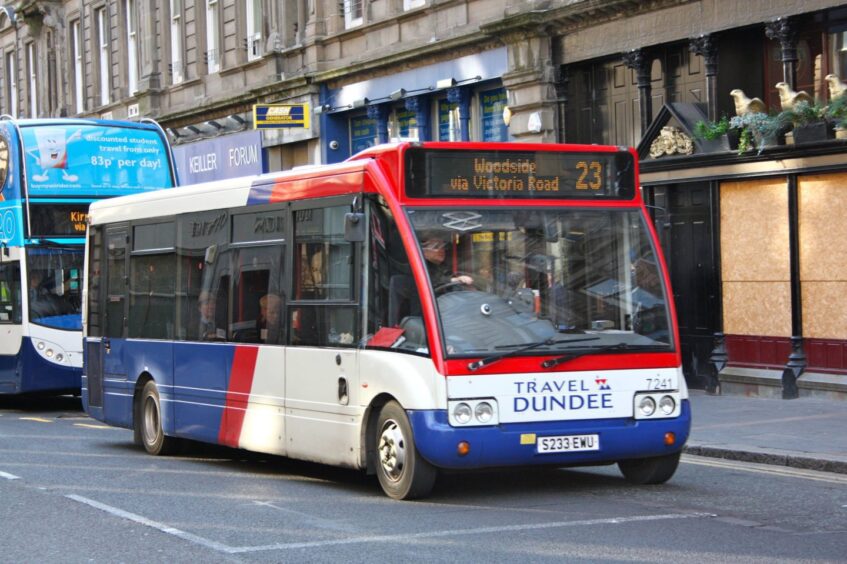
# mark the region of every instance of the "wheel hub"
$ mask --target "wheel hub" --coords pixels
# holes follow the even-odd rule
[[[380,438],[378,449],[380,461],[382,467],[387,477],[394,481],[398,480],[402,477],[405,466],[406,454],[405,440],[398,424],[393,419],[385,422]]]

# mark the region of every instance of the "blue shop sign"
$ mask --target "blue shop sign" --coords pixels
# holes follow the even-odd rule
[[[255,130],[215,138],[188,144],[175,146],[173,151],[181,185],[266,173],[261,131]]]
[[[479,92],[482,120],[482,140],[490,142],[505,142],[509,140],[508,129],[503,119],[503,110],[507,103],[507,96],[505,87],[491,90]]]
[[[355,154],[376,144],[377,126],[376,120],[365,116],[356,117],[350,118],[351,154]]]

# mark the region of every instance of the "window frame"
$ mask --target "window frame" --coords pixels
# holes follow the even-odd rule
[[[6,99],[7,108],[8,113],[14,117],[18,117],[18,103],[17,56],[15,48],[5,52],[5,56],[4,65],[5,69]]]
[[[138,67],[138,34],[137,25],[138,21],[137,17],[135,0],[124,0],[123,4],[126,29],[126,38],[127,92],[128,96],[134,96],[138,91],[138,80],[139,76]]]
[[[71,49],[71,55],[74,67],[74,106],[77,114],[85,112],[85,100],[84,67],[81,18],[75,18],[70,25],[71,31],[70,35]]]
[[[26,44],[26,59],[28,82],[29,113],[31,118],[37,118],[39,106],[38,103],[38,79],[37,56],[37,47],[35,41],[31,41]]]
[[[364,22],[364,0],[343,0],[343,10],[345,29],[349,29],[361,26]]]
[[[183,23],[183,0],[169,0],[169,15],[170,45],[170,70],[171,84],[176,85],[182,83],[185,79],[184,66]]]
[[[207,74],[215,74],[221,71],[221,45],[219,29],[220,13],[219,9],[220,5],[219,0],[205,0],[205,16],[206,48],[205,53]]]
[[[107,6],[103,5],[95,8],[94,13],[96,32],[99,74],[98,78],[99,84],[99,100],[101,106],[105,106],[111,103],[111,82],[110,78],[111,72],[110,56],[109,21]]]

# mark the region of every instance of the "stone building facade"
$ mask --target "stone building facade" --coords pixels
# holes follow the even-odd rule
[[[833,99],[826,76],[847,77],[847,4],[824,0],[650,0],[26,0],[0,6],[0,110],[18,117],[78,116],[123,118],[154,117],[170,132],[176,150],[210,151],[251,130],[254,104],[284,104],[308,109],[308,125],[253,133],[261,153],[261,170],[279,170],[310,163],[341,161],[365,146],[394,139],[607,143],[639,146],[643,187],[670,262],[680,318],[685,371],[691,386],[759,393],[810,394],[838,394],[847,388],[847,226],[846,145],[838,139],[775,146],[740,155],[721,143],[706,143],[691,134],[697,121],[737,114],[730,92],[737,89],[778,112],[782,103],[776,83],[807,93],[824,105]],[[691,150],[670,153],[665,140],[681,139]]]

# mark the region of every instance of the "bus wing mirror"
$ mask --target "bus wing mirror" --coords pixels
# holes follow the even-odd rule
[[[362,242],[366,240],[365,219],[365,214],[361,212],[350,212],[345,214],[345,240],[349,242]]]

